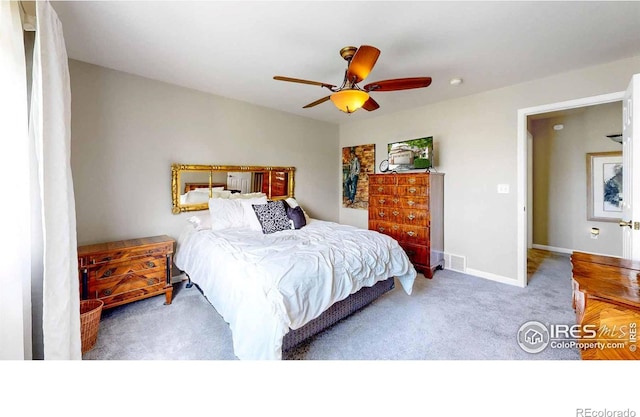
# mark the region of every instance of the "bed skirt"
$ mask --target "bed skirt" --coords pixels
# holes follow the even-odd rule
[[[385,280],[380,281],[370,287],[364,287],[355,293],[343,300],[336,302],[322,314],[299,329],[291,330],[284,336],[282,346],[283,358],[285,352],[293,348],[355,312],[361,309],[385,293],[391,290],[395,287],[394,278],[391,277]]]

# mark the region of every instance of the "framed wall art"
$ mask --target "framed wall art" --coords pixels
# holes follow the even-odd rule
[[[618,151],[611,152],[587,153],[587,219],[593,221],[600,221],[617,222],[621,219],[623,196],[622,181],[623,175],[622,152]]]
[[[368,209],[368,174],[374,174],[375,164],[375,144],[345,147],[342,150],[343,204],[344,208]]]

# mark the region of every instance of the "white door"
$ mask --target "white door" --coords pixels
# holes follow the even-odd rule
[[[229,172],[227,179],[227,189],[232,190],[237,190],[243,193],[251,193],[251,172]]]
[[[622,218],[620,225],[623,230],[622,234],[623,244],[623,258],[636,260],[640,261],[640,192],[634,190],[634,187],[640,187],[640,128],[633,130],[634,119],[639,122],[640,116],[640,74],[634,74],[623,98],[623,165],[624,169],[623,176],[623,201]]]

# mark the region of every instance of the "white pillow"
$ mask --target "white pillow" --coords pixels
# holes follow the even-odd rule
[[[285,200],[289,206],[293,208],[299,206],[295,198],[291,197],[290,197],[286,199]]]
[[[258,231],[262,231],[262,227],[259,221],[255,211],[251,205],[267,204],[267,200],[266,196],[257,198],[249,199],[243,199],[239,200],[243,208],[245,226],[252,230]]]
[[[252,193],[232,193],[230,197],[228,198],[233,199],[250,199],[264,197],[266,198],[266,194],[261,192],[256,192]]]
[[[292,208],[299,206],[298,202],[292,197],[290,197],[285,200],[288,205]],[[310,222],[310,218],[309,216],[304,209],[305,208],[302,208],[305,218],[308,224],[309,220]]]
[[[229,199],[232,194],[231,191],[227,190],[221,190],[219,191],[212,191],[212,198]]]
[[[209,187],[197,187],[190,191],[207,192],[208,194],[209,188]],[[221,191],[225,189],[226,188],[222,186],[220,187],[212,187],[211,190],[214,191]]]
[[[233,200],[222,198],[211,198],[209,201],[209,212],[211,223],[211,230],[222,230],[230,228],[237,228],[245,226],[244,211],[242,206],[239,200]]]
[[[208,189],[198,189],[189,191],[186,195],[185,202],[187,204],[207,203],[209,197],[209,193]]]
[[[187,219],[189,223],[191,223],[196,230],[205,230],[211,228],[211,218],[209,213],[200,213],[192,216]]]

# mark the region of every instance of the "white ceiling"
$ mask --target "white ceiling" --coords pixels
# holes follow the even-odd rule
[[[169,1],[52,2],[62,22],[69,57],[75,59],[320,120],[336,123],[375,116],[548,76],[557,73],[640,55],[640,2],[481,2],[392,2],[370,1],[335,2],[211,1],[207,2]],[[274,74],[340,85],[347,64],[338,53],[343,46],[373,45],[382,51],[373,70],[361,86],[373,81],[405,77],[430,76],[434,80],[428,88],[405,91],[371,93],[381,107],[373,112],[359,111],[349,116],[339,111],[329,101],[307,110],[301,106],[328,95],[329,91],[316,86],[272,80]],[[451,77],[461,77],[465,81],[457,87],[449,85]]]

